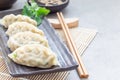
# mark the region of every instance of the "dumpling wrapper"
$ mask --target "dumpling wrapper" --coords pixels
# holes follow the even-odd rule
[[[27,32],[21,32],[17,33],[9,38],[8,42],[7,43],[7,44],[11,51],[13,51],[17,49],[17,48],[27,44],[39,44],[43,45],[47,47],[49,47],[47,39],[45,37],[38,35],[40,34],[33,33],[29,31],[25,31]]]
[[[55,65],[58,65],[58,61],[56,55],[55,54],[51,49],[39,44],[28,44],[30,45],[25,45],[16,49],[14,52],[8,55],[10,59],[12,59],[15,63],[27,66],[34,67],[45,68],[49,68]]]
[[[42,36],[44,36],[44,32],[33,25],[26,22],[14,22],[13,24],[9,25],[9,27],[6,32],[7,35],[10,36],[11,36],[19,32],[31,31],[31,32],[39,34]]]
[[[4,16],[1,21],[1,24],[6,28],[8,28],[10,24],[14,23],[15,22],[27,22],[35,26],[37,26],[37,22],[29,17],[24,15],[18,14],[19,15],[10,14],[5,16]]]

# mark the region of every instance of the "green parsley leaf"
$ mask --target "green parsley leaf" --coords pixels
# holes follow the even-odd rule
[[[13,58],[16,58],[17,56],[17,54],[15,52],[13,55]]]
[[[42,21],[46,15],[47,16],[50,12],[51,11],[47,9],[42,7],[39,7],[35,1],[33,0],[32,0],[30,4],[30,6],[27,2],[24,6],[22,12],[22,14],[28,16],[37,21],[37,25],[39,25],[43,22]]]

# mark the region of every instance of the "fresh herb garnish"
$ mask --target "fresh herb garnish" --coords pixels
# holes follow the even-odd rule
[[[15,54],[14,52],[13,57],[16,58],[17,56],[16,52]]]
[[[23,8],[22,13],[24,15],[28,16],[37,21],[37,24],[40,25],[44,17],[49,14],[50,10],[47,9],[42,7],[39,7],[35,1],[33,0],[29,3],[31,4],[26,3]]]

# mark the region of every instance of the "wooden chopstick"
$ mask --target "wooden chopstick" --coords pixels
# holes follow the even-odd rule
[[[87,71],[82,61],[80,56],[79,55],[76,47],[71,36],[67,25],[64,20],[64,18],[61,12],[57,12],[57,14],[59,21],[61,25],[66,38],[68,46],[71,52],[75,58],[75,59],[77,62],[78,64],[79,62],[79,65],[77,69],[78,72],[80,77],[83,78],[88,78],[88,76],[89,76]]]

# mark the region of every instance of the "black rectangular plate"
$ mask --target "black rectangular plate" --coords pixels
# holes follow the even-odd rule
[[[66,46],[58,36],[57,34],[50,24],[47,20],[46,18],[45,18],[42,23],[38,28],[44,31],[46,37],[47,37],[50,47],[56,54],[58,58],[58,60],[60,64],[59,66],[53,67],[48,69],[34,68],[20,65],[15,63],[10,59],[9,60],[8,54],[12,53],[11,52],[7,46],[7,43],[6,45],[8,38],[5,33],[5,31],[6,31],[2,25],[0,25],[0,43],[1,49],[3,53],[2,55],[4,59],[10,74],[13,76],[17,76],[16,77],[20,76],[24,76],[38,74],[42,74],[55,72],[66,71],[76,69],[78,65],[74,59]],[[21,13],[21,10],[16,10],[12,11],[8,11],[0,12],[0,18],[1,18],[6,15],[9,14],[17,14]]]

